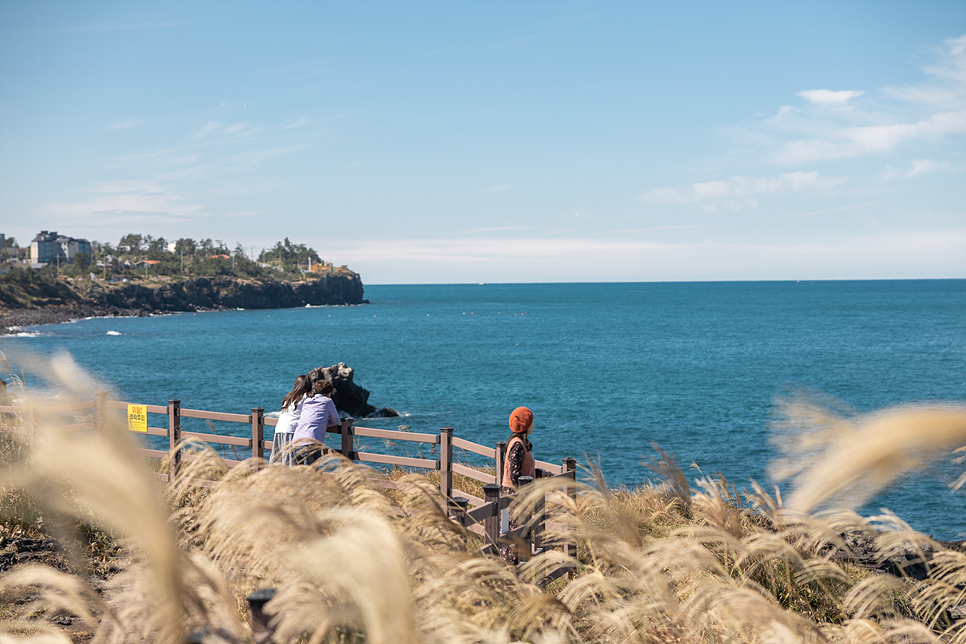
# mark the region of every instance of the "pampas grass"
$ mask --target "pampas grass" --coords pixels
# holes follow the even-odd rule
[[[407,643],[647,643],[838,642],[852,644],[931,642],[966,644],[966,629],[959,607],[966,602],[966,556],[915,532],[893,515],[864,518],[846,510],[812,512],[853,483],[876,485],[926,461],[899,454],[912,445],[937,453],[959,446],[961,409],[908,409],[849,420],[815,407],[789,407],[787,428],[798,428],[807,439],[789,443],[811,451],[806,458],[789,452],[782,470],[797,484],[790,503],[756,485],[742,495],[724,478],[700,476],[693,485],[666,453],[652,466],[667,482],[612,490],[598,468],[591,467],[585,483],[541,478],[523,490],[510,509],[521,523],[542,521],[544,549],[518,568],[477,552],[481,541],[448,517],[433,479],[401,472],[383,473],[331,456],[309,466],[288,467],[249,460],[231,468],[212,449],[196,444],[174,481],[163,482],[144,466],[125,427],[107,422],[102,432],[53,432],[39,440],[25,432],[0,473],[3,504],[20,495],[36,508],[35,517],[65,545],[98,533],[114,544],[112,567],[120,571],[97,583],[81,564],[72,572],[41,566],[20,566],[0,576],[0,598],[35,596],[0,626],[0,642],[67,642],[69,637],[50,618],[68,612],[88,627],[94,642],[182,642],[189,632],[201,633],[207,641],[250,642],[245,596],[255,589],[277,589],[265,607],[277,644],[337,642]],[[855,543],[868,544],[873,559],[918,559],[929,571],[924,581],[876,572],[856,563]],[[44,374],[60,389],[82,397],[89,390],[75,364],[64,363]],[[574,573],[549,584],[544,577],[563,566]],[[374,482],[380,478],[394,480],[401,489],[387,491]],[[854,447],[875,439],[882,443],[863,454]],[[570,556],[551,546],[577,542]]]

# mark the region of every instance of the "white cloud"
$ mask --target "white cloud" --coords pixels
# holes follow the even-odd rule
[[[107,129],[125,129],[141,125],[143,121],[131,118],[130,118],[111,124]]]
[[[402,274],[409,283],[472,283],[476,282],[701,280],[765,279],[851,279],[905,277],[954,277],[962,275],[962,257],[966,255],[966,228],[943,229],[845,239],[833,234],[827,241],[775,243],[655,243],[622,235],[599,239],[564,237],[526,238],[430,238],[399,240],[344,240],[339,242],[339,259],[365,275],[368,284],[397,283]]]
[[[922,159],[920,160],[913,160],[911,170],[906,175],[907,177],[911,177],[928,174],[947,169],[951,166],[950,161],[945,161],[939,162],[928,159]]]
[[[58,217],[62,220],[96,222],[100,225],[115,225],[142,221],[150,223],[160,219],[171,220],[185,220],[207,215],[202,204],[192,204],[184,195],[178,194],[158,184],[148,181],[120,181],[107,184],[101,184],[87,190],[95,196],[76,202],[50,204],[44,209],[50,217]]]
[[[822,160],[857,158],[897,152],[902,146],[914,143],[940,145],[953,136],[966,134],[966,36],[943,42],[936,52],[937,64],[923,68],[926,79],[917,86],[898,88],[883,88],[873,100],[866,103],[876,105],[876,111],[866,111],[849,103],[865,93],[858,91],[807,90],[797,93],[808,102],[803,108],[781,106],[775,115],[761,122],[764,128],[779,136],[776,160],[788,166]],[[791,140],[780,140],[788,135],[795,137]]]
[[[816,90],[805,90],[797,94],[813,104],[824,106],[843,106],[847,104],[850,99],[860,96],[865,92],[859,91],[835,91],[823,89]]]
[[[935,113],[927,119],[912,123],[830,128],[824,138],[802,139],[783,144],[778,158],[785,164],[795,164],[821,160],[852,158],[891,152],[904,143],[919,140],[937,142],[949,135],[966,134],[966,110],[956,112]]]
[[[486,234],[516,230],[521,230],[524,226],[500,226],[496,227],[486,227],[474,228],[466,231],[463,234],[471,235]]]
[[[488,187],[486,190],[492,192],[501,192],[505,191],[510,190],[511,186],[507,184],[499,184]]]
[[[186,23],[158,22],[153,23],[124,23],[79,25],[52,29],[49,33],[87,33],[124,31],[157,29],[180,26]]]
[[[827,191],[843,183],[845,179],[832,177],[824,177],[814,170],[810,172],[791,172],[772,177],[733,177],[727,180],[712,181],[692,184],[690,186],[658,188],[645,193],[643,197],[646,201],[657,204],[683,204],[702,203],[713,206],[714,202],[735,209],[744,205],[757,206],[756,197],[808,190]]]

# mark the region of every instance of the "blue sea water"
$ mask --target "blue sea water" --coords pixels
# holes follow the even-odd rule
[[[506,438],[508,413],[519,404],[531,407],[536,417],[533,439],[538,458],[555,462],[567,456],[598,459],[609,484],[634,486],[649,476],[641,458],[653,459],[652,442],[675,455],[685,468],[694,461],[705,474],[720,472],[740,488],[752,479],[771,487],[766,465],[778,455],[769,441],[777,397],[810,391],[828,395],[861,413],[900,403],[966,400],[966,280],[891,281],[438,285],[367,286],[365,306],[218,312],[144,318],[94,319],[31,329],[40,335],[0,338],[0,351],[14,356],[20,348],[48,355],[66,349],[80,364],[116,387],[122,400],[162,405],[176,397],[188,408],[247,413],[253,406],[275,411],[297,374],[342,361],[356,369],[356,381],[371,391],[370,403],[403,411],[403,418],[363,421],[363,425],[434,433],[442,426],[453,426],[457,436],[488,445]],[[943,539],[966,538],[964,498],[945,487],[961,470],[946,457],[925,474],[907,478],[866,506],[865,514],[887,507],[918,529]],[[219,424],[219,431],[245,434],[243,425]]]

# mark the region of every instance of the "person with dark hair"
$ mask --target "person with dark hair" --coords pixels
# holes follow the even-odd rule
[[[533,429],[533,413],[526,407],[518,407],[510,414],[509,425],[512,433],[508,441],[501,482],[503,495],[515,494],[521,476],[537,477],[537,471],[532,453],[532,445],[527,438]],[[501,553],[505,560],[514,565],[518,563],[515,543],[511,543],[501,548]],[[519,527],[516,521],[511,517],[508,524],[509,531]]]
[[[322,453],[322,446],[311,444],[314,440],[323,444],[328,427],[338,426],[341,422],[336,407],[330,396],[335,389],[329,380],[317,380],[314,384],[312,390],[314,395],[306,399],[303,404],[301,413],[292,440],[307,444],[298,452],[297,461],[301,464],[311,464],[320,458]]]
[[[291,441],[300,417],[304,400],[312,393],[312,383],[307,375],[300,375],[296,379],[292,390],[283,398],[277,424],[274,431],[272,451],[269,460],[273,463],[282,463],[290,466],[295,464],[292,451],[284,449]]]

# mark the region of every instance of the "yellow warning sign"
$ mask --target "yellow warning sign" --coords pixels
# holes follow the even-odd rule
[[[147,412],[146,405],[128,404],[128,423],[130,431],[143,432],[141,433],[147,432]]]

